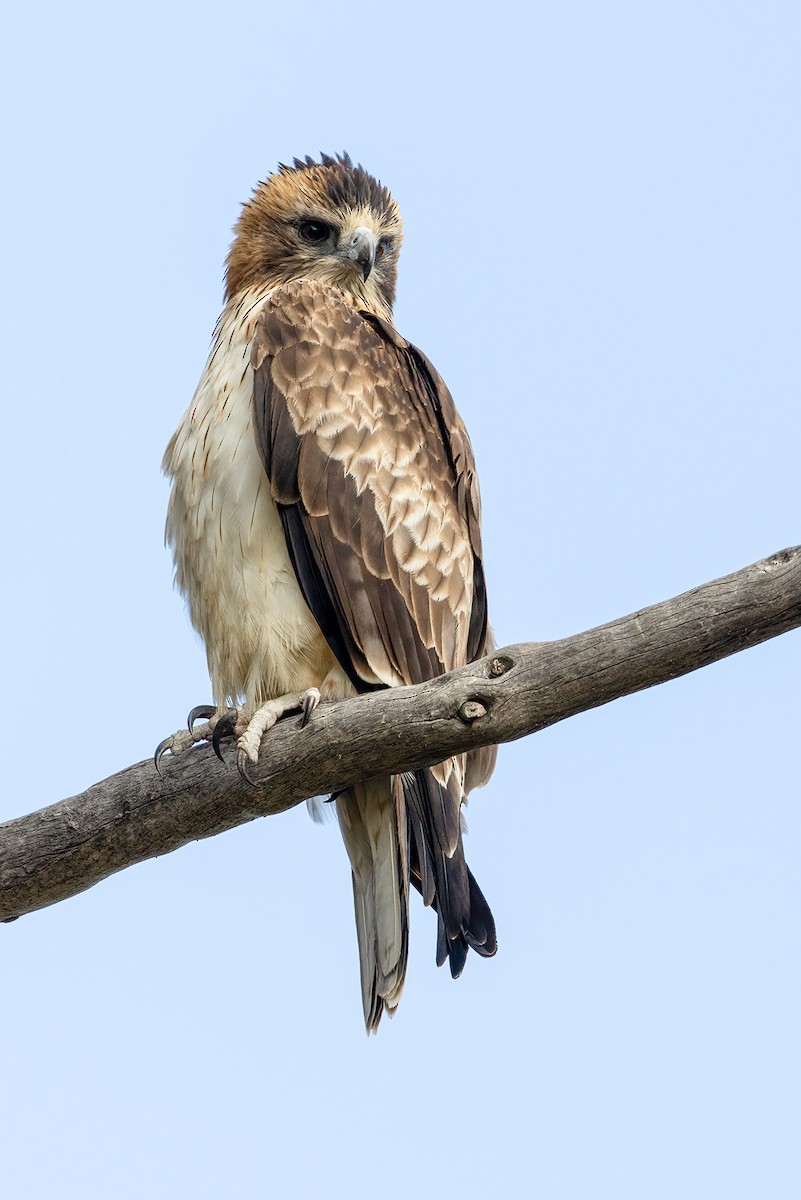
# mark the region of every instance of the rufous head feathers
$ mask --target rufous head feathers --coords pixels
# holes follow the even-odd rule
[[[226,261],[226,297],[227,301],[246,288],[263,283],[276,284],[311,277],[339,288],[356,303],[382,316],[390,316],[395,296],[398,257],[403,231],[400,212],[389,191],[360,165],[354,165],[347,153],[333,157],[323,154],[320,161],[295,159],[292,166],[281,164],[278,171],[259,184],[243,208],[235,229],[235,238]]]

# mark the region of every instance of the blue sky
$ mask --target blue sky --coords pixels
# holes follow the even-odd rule
[[[209,693],[204,658],[173,585],[162,537],[167,488],[158,471],[163,447],[192,395],[221,302],[222,263],[241,200],[283,158],[346,148],[391,187],[406,217],[396,322],[444,374],[470,429],[481,474],[492,620],[501,643],[558,638],[645,606],[799,541],[799,7],[790,3],[578,3],[336,11],[313,0],[308,5],[27,6],[6,17],[2,71],[3,402],[5,775],[0,818],[42,807],[144,757]],[[529,1194],[548,1200],[797,1197],[800,1188],[801,1008],[798,740],[801,640],[796,632],[681,680],[574,719],[503,750],[493,783],[471,802],[468,858],[496,914],[501,950],[493,962],[471,961],[458,984],[434,967],[435,921],[415,907],[409,977],[398,1017],[368,1041],[362,1027],[348,866],[335,826],[314,827],[302,808],[136,867],[61,905],[0,928],[0,1152],[4,1192],[40,1197],[482,1196]]]

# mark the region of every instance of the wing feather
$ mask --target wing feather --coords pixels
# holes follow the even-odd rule
[[[357,311],[341,294],[311,280],[277,287],[264,307],[254,339],[254,425],[257,441],[286,532],[290,552],[305,598],[343,668],[359,688],[419,682],[462,664],[481,651],[487,626],[480,539],[478,490],[470,442],[446,387],[430,363],[386,322]]]
[[[400,336],[391,324],[355,309],[342,294],[308,279],[274,289],[259,319],[253,345],[255,436],[285,530],[290,555],[303,595],[339,663],[357,690],[422,682],[481,656],[491,644],[481,555],[479,494],[470,442],[446,386],[426,358]],[[495,762],[492,752],[481,751],[402,777],[402,810],[408,816],[410,878],[438,913],[438,961],[449,960],[452,975],[460,974],[470,945],[484,956],[496,952],[493,916],[464,861],[459,813],[467,787],[483,783]],[[372,1028],[402,982],[406,946],[394,919],[387,924],[389,950],[385,952],[374,914],[392,914],[397,890],[394,872],[384,880],[393,895],[376,892],[378,878],[360,882],[359,836],[351,836],[366,1018]]]

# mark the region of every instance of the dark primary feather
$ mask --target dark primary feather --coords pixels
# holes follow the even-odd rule
[[[436,815],[439,807],[435,789],[444,790],[430,770],[421,770],[402,777],[410,831],[410,879],[420,892],[426,906],[433,906],[438,915],[437,961],[440,966],[448,957],[452,976],[456,978],[462,971],[469,946],[483,957],[491,957],[497,950],[495,923],[488,905],[464,859],[459,829],[454,852],[449,856],[442,846],[442,831],[437,829]]]

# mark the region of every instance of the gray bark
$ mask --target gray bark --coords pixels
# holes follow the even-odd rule
[[[616,621],[560,641],[509,646],[488,658],[421,685],[371,694],[319,707],[304,730],[295,716],[279,723],[263,741],[255,788],[241,781],[231,752],[224,766],[205,745],[165,762],[163,778],[148,759],[47,808],[0,825],[0,921],[7,921],[76,894],[123,868],[259,817],[279,813],[313,795],[323,795],[370,775],[414,769],[469,749],[517,739],[585,710],[682,675],[801,625],[801,546],[780,552],[736,573]]]

